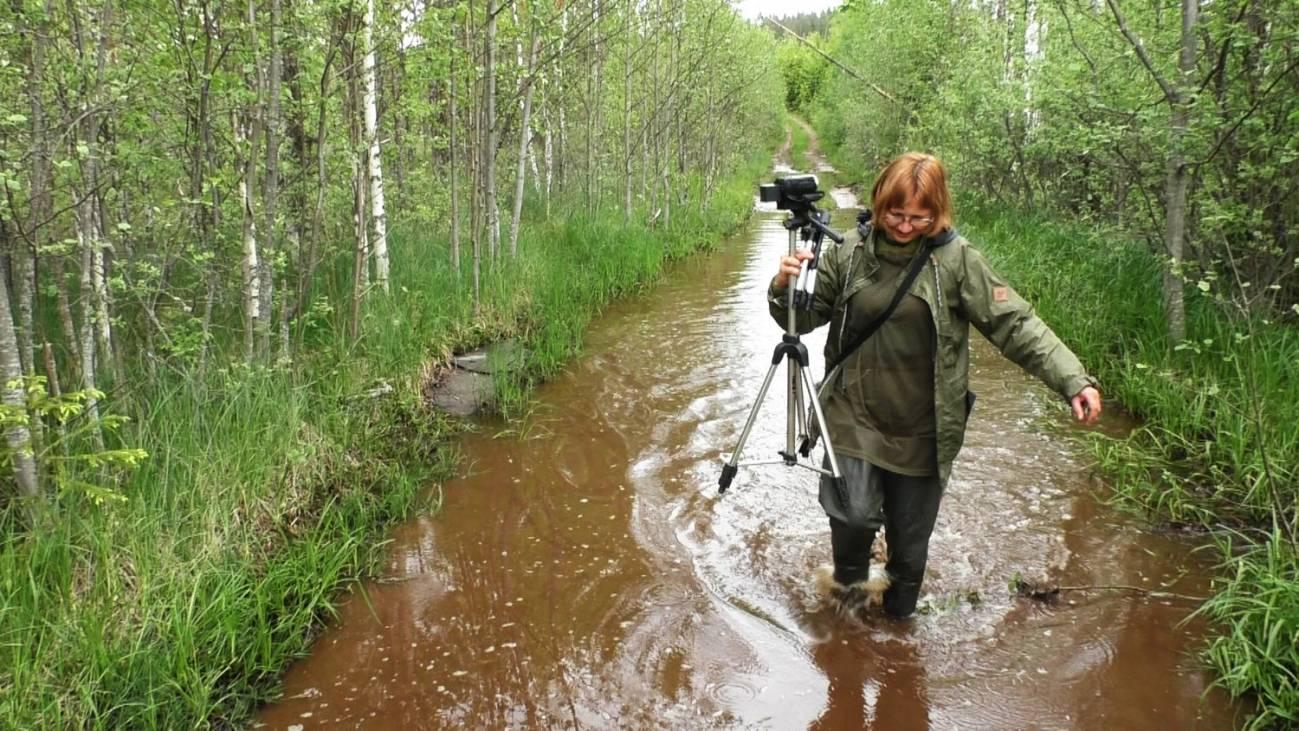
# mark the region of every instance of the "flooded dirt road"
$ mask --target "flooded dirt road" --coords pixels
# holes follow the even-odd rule
[[[765,313],[764,289],[788,240],[776,211],[759,211],[745,230],[719,253],[677,265],[648,295],[614,306],[593,324],[583,357],[537,393],[538,409],[525,440],[492,437],[502,426],[490,423],[463,441],[467,474],[444,486],[444,509],[398,530],[385,578],[345,604],[339,621],[287,675],[284,701],[261,712],[257,725],[279,729],[335,726],[372,728],[1149,729],[1233,728],[1237,713],[1190,657],[1201,627],[1180,623],[1195,604],[1122,592],[1070,592],[1055,606],[1012,597],[1006,585],[1015,575],[1073,585],[1133,585],[1203,596],[1208,568],[1185,541],[1144,532],[1140,525],[1098,504],[1078,447],[1059,433],[1072,428],[1061,403],[976,337],[972,387],[980,397],[933,536],[923,613],[903,623],[875,615],[855,625],[820,607],[811,580],[815,566],[829,561],[828,525],[816,502],[816,474],[781,466],[743,469],[724,498],[715,495],[721,454],[732,450],[782,332]],[[785,394],[774,387],[745,450],[746,459],[773,458],[784,443]],[[806,337],[818,376],[823,335]],[[854,212],[843,209],[833,223],[845,231]]]

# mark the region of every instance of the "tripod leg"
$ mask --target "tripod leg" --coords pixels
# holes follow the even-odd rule
[[[787,430],[786,449],[781,453],[788,464],[793,464],[798,460],[795,451],[796,423],[799,418],[797,411],[801,398],[800,387],[803,370],[798,362],[792,359],[788,363],[789,367],[787,385]]]
[[[812,395],[811,402],[816,425],[824,442],[827,458],[830,463],[832,475],[835,482],[836,492],[842,505],[847,506],[848,500],[846,481],[839,467],[823,413],[809,374],[804,370],[802,374],[805,388]]]
[[[795,414],[798,414],[798,420],[799,424],[798,437],[800,444],[808,438],[808,433],[807,404],[804,403],[802,388],[795,388],[794,393],[794,402]],[[806,453],[803,457],[807,457]]]
[[[747,440],[766,395],[779,366],[779,361],[772,364],[758,393],[757,398],[750,412],[738,442],[733,450],[730,460],[724,467],[719,482],[719,494],[723,494],[738,471],[738,464],[740,455]]]

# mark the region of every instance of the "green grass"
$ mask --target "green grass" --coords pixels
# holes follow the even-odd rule
[[[957,216],[962,232],[979,246],[1098,377],[1108,403],[1121,404],[1141,421],[1127,438],[1112,439],[1097,435],[1090,441],[1099,468],[1111,481],[1115,500],[1162,522],[1197,526],[1213,532],[1222,551],[1224,577],[1217,581],[1215,595],[1200,611],[1217,623],[1204,657],[1229,692],[1258,700],[1250,728],[1293,726],[1299,718],[1299,552],[1296,548],[1296,506],[1299,502],[1299,335],[1293,327],[1248,317],[1192,287],[1188,289],[1188,338],[1181,347],[1171,348],[1164,334],[1159,263],[1139,244],[1079,226],[1060,224],[1027,213],[969,204]]]
[[[1260,699],[1258,712],[1249,722],[1250,729],[1293,728],[1299,724],[1299,612],[1299,578],[1296,574],[1299,558],[1294,544],[1277,533],[1260,545],[1255,538],[1244,540],[1245,554],[1225,561],[1225,576],[1216,583],[1216,593],[1199,611],[1220,629],[1203,654],[1219,674],[1218,683],[1234,695],[1251,695]],[[1229,535],[1220,538],[1219,545],[1224,556],[1235,556],[1234,542]]]
[[[63,490],[32,516],[12,504],[0,514],[0,728],[171,728],[240,725],[260,703],[275,696],[279,676],[290,661],[302,655],[341,593],[377,565],[387,527],[416,511],[437,509],[439,492],[428,486],[452,473],[456,461],[450,439],[461,427],[426,410],[419,401],[423,372],[455,351],[501,340],[516,340],[525,354],[518,369],[501,378],[500,409],[519,419],[527,414],[529,387],[553,374],[580,349],[585,326],[611,299],[648,285],[667,261],[715,245],[749,216],[755,180],[767,170],[768,156],[762,152],[719,186],[706,209],[684,203],[656,227],[623,224],[620,209],[593,216],[559,206],[551,220],[530,224],[520,242],[520,259],[502,263],[483,277],[482,311],[475,317],[467,276],[450,271],[446,241],[421,235],[414,226],[392,226],[393,295],[371,297],[359,342],[348,340],[342,313],[323,311],[312,319],[297,363],[283,368],[232,367],[200,377],[188,373],[133,392],[140,413],[119,438],[151,455],[119,484],[125,502],[96,502],[83,490]],[[347,286],[346,260],[340,256],[334,288]],[[687,200],[700,201],[700,181],[687,181]],[[111,484],[119,473],[95,473],[92,478]]]

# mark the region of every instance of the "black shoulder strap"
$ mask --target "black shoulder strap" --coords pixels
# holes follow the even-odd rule
[[[889,304],[882,313],[866,326],[849,345],[841,350],[837,358],[825,368],[827,377],[888,320],[919,274],[930,254],[936,247],[947,243],[955,237],[954,231],[946,230],[932,238],[925,238],[906,275]]]

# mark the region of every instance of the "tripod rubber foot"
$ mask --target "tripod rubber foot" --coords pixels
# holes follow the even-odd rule
[[[727,489],[738,472],[738,465],[727,464],[723,468],[722,472],[718,482],[719,485],[718,494],[724,494]]]

